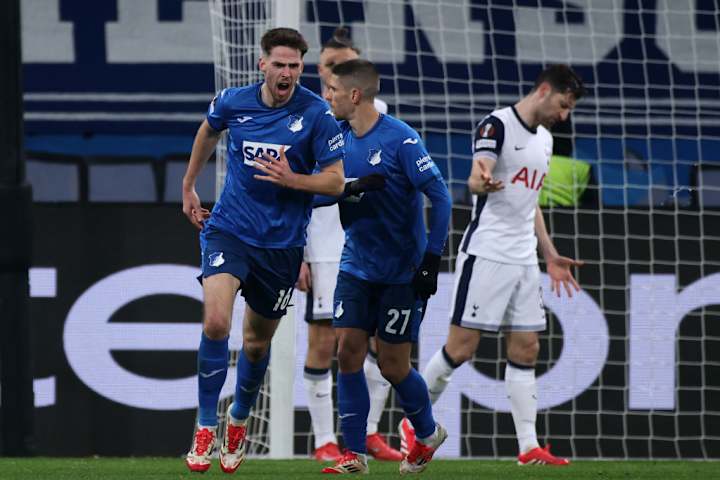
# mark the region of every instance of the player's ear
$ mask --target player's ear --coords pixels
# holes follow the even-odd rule
[[[264,55],[261,55],[258,61],[258,67],[260,71],[265,72],[267,64],[267,62]]]
[[[354,105],[358,105],[360,103],[362,96],[361,90],[357,88],[352,88],[350,98]]]

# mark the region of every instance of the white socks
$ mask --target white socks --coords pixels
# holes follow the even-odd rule
[[[422,375],[427,385],[431,403],[435,403],[444,391],[451,379],[451,375],[455,369],[445,358],[442,347],[433,356],[426,366]]]
[[[537,406],[537,387],[534,367],[525,369],[512,366],[508,361],[505,372],[505,388],[510,401],[513,421],[515,426],[519,449],[521,454],[539,446],[537,439],[536,428]]]
[[[378,425],[385,407],[388,395],[392,385],[382,376],[376,360],[369,355],[367,355],[364,362],[364,371],[370,396],[370,408],[367,423],[367,436],[377,433],[378,429]]]
[[[334,419],[332,393],[332,379],[330,369],[323,376],[311,375],[306,372],[304,376],[304,383],[306,390],[308,406],[310,412],[315,440],[315,448],[318,448],[328,443],[338,443],[334,431]]]

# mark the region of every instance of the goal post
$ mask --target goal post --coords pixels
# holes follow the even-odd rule
[[[550,168],[565,168],[574,185],[563,187],[551,174],[542,197],[548,228],[561,254],[586,260],[577,277],[584,291],[571,303],[544,295],[549,319],[538,362],[538,437],[560,455],[578,458],[720,458],[720,309],[720,99],[720,4],[709,0],[657,0],[646,2],[615,0],[530,1],[509,0],[210,0],[217,89],[258,80],[258,44],[263,31],[281,23],[298,27],[309,43],[302,83],[315,91],[320,84],[316,69],[320,46],[339,24],[347,27],[362,56],[376,63],[382,76],[379,97],[388,104],[390,113],[418,130],[447,182],[453,201],[452,227],[443,263],[446,281],[452,274],[462,234],[474,212],[466,182],[471,166],[471,133],[479,120],[498,107],[510,106],[530,90],[540,70],[553,63],[569,63],[584,79],[590,95],[580,101],[564,131],[553,131],[557,150]],[[505,352],[502,335],[484,335],[473,362],[460,368],[437,408],[453,416],[454,432],[439,455],[504,458],[518,454],[515,433],[502,388]],[[306,412],[291,410],[303,393],[289,392],[272,406],[277,389],[291,386],[292,378],[273,377],[278,370],[273,362],[268,383],[269,405],[257,409],[258,425],[271,422],[279,403],[284,403],[279,435],[270,425],[259,437],[297,442],[276,447],[277,456],[312,452],[312,435]],[[416,359],[420,368],[446,339],[448,321],[431,312],[447,311],[447,306],[427,311]],[[283,326],[297,330],[278,332],[277,340],[297,338],[295,355],[283,346],[280,370],[302,361],[304,324],[286,319]],[[379,428],[397,446],[395,428],[403,413],[392,393]],[[224,149],[218,149],[218,183],[224,183]],[[432,298],[431,307],[449,300],[449,292]]]

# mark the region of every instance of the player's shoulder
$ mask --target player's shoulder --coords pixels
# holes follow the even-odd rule
[[[399,146],[405,144],[416,144],[421,140],[420,136],[410,125],[399,119],[390,115],[385,114],[382,118],[382,122],[380,132],[385,139]]]
[[[488,114],[479,121],[476,126],[476,129],[484,126],[489,124],[497,126],[504,127],[508,122],[512,113],[511,107],[505,107],[503,108],[497,109]]]
[[[222,90],[217,94],[217,98],[225,102],[229,102],[236,103],[250,100],[254,101],[257,95],[259,84],[251,84],[241,87],[229,87]]]
[[[537,128],[537,132],[542,138],[545,143],[548,143],[552,145],[553,141],[553,138],[551,132],[545,127],[541,125],[540,124]]]

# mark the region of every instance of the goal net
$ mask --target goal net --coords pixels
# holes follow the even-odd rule
[[[382,76],[380,96],[393,114],[419,130],[447,182],[455,203],[440,292],[433,300],[424,323],[416,358],[420,368],[445,341],[453,269],[460,239],[474,212],[465,183],[471,167],[471,134],[476,123],[495,108],[513,104],[530,90],[538,73],[550,63],[569,63],[583,76],[590,93],[578,105],[569,122],[554,131],[556,150],[550,168],[567,174],[547,181],[541,198],[549,228],[560,253],[586,260],[577,275],[584,291],[572,300],[554,298],[546,287],[543,295],[549,316],[537,370],[540,409],[537,426],[540,442],[552,444],[555,453],[579,458],[717,458],[720,454],[720,154],[720,10],[716,1],[688,0],[629,2],[618,0],[528,1],[524,0],[288,0],[282,4],[298,7],[300,28],[310,45],[302,83],[319,92],[316,66],[320,46],[338,25],[347,26],[362,55],[377,64]],[[502,385],[505,353],[501,336],[487,334],[483,339],[471,365],[462,366],[436,408],[440,419],[449,425],[451,434],[442,456],[507,457],[517,455],[514,429]],[[255,79],[259,35],[275,22],[270,2],[217,0],[211,2],[218,88]],[[306,454],[313,449],[308,413],[300,407],[287,427],[294,430],[294,454]],[[403,415],[392,394],[379,429],[397,443],[394,427]],[[303,351],[302,322],[297,321],[299,357]]]

